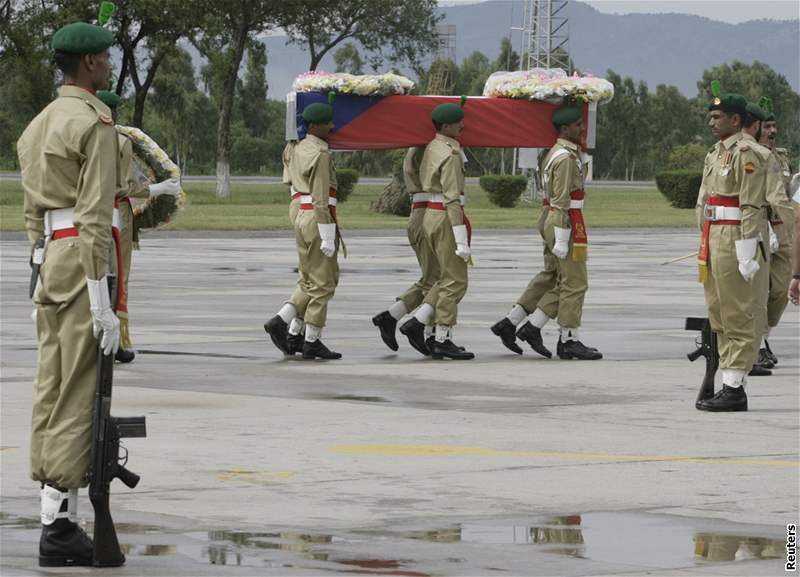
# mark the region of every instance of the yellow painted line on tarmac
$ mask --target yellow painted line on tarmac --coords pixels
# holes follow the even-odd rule
[[[336,453],[384,456],[435,457],[473,456],[537,458],[562,460],[585,461],[596,460],[614,462],[652,461],[661,462],[682,462],[707,464],[750,465],[780,467],[800,467],[800,461],[794,460],[759,459],[731,457],[669,456],[661,455],[623,455],[619,454],[546,451],[513,451],[490,448],[444,445],[366,444],[334,445],[331,450]]]
[[[258,470],[230,469],[219,473],[216,478],[221,481],[241,481],[253,484],[268,484],[278,482],[293,477],[294,473],[290,471],[274,471]]]
[[[20,448],[17,446],[2,446],[4,447],[0,447],[0,451],[14,450]]]

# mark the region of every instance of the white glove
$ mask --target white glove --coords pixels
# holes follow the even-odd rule
[[[111,308],[107,279],[105,276],[98,280],[87,279],[87,286],[89,294],[91,312],[93,320],[93,332],[96,339],[102,333],[100,345],[105,355],[116,354],[119,347],[120,335],[120,324],[118,318]]]
[[[330,223],[328,224],[318,224],[318,228],[321,239],[321,244],[320,249],[326,257],[333,257],[336,249],[336,245],[335,241],[336,237],[336,223]]]
[[[745,281],[750,281],[754,276],[761,266],[755,260],[758,238],[751,238],[749,239],[743,239],[735,241],[735,245],[739,271]]]
[[[150,196],[157,197],[164,194],[168,194],[177,197],[181,190],[180,179],[176,177],[173,177],[161,182],[149,185]]]
[[[466,261],[469,261],[471,254],[471,250],[468,241],[468,235],[466,225],[457,225],[452,227],[456,243],[456,247],[455,254]]]
[[[554,227],[555,237],[555,243],[552,252],[558,259],[564,259],[567,257],[569,250],[569,242],[571,234],[571,229],[568,228]]]
[[[768,223],[769,231],[769,246],[770,254],[776,253],[779,249],[779,239],[771,223]]]

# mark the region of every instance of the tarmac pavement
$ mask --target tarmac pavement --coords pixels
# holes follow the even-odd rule
[[[345,358],[330,362],[283,359],[261,328],[289,295],[296,281],[294,239],[288,234],[254,235],[158,234],[142,236],[142,250],[134,253],[129,300],[132,336],[139,353],[131,365],[115,365],[114,415],[146,415],[148,438],[127,440],[129,467],[143,477],[135,491],[114,483],[111,507],[129,562],[119,570],[47,569],[37,567],[38,490],[28,476],[31,395],[36,363],[36,342],[28,296],[28,242],[4,236],[0,264],[2,380],[0,571],[3,575],[324,575],[329,573],[387,575],[783,575],[787,524],[798,522],[798,407],[800,314],[792,304],[769,342],[781,361],[772,376],[748,380],[748,413],[713,414],[696,411],[693,404],[705,367],[686,359],[698,335],[682,330],[686,316],[706,316],[694,259],[664,266],[659,263],[697,249],[694,230],[590,230],[589,288],[580,338],[604,352],[604,360],[591,362],[547,360],[526,349],[522,357],[507,351],[488,328],[506,313],[541,264],[541,241],[536,232],[476,231],[469,290],[461,306],[454,340],[477,354],[474,362],[436,361],[420,357],[398,332],[399,352],[385,348],[370,320],[416,279],[416,262],[401,231],[345,233],[349,251],[322,339]],[[91,508],[82,490],[79,516],[90,521]],[[555,348],[556,328],[552,322],[544,331],[546,344]]]

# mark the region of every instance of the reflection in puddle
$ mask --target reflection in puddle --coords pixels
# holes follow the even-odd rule
[[[694,552],[696,558],[714,562],[727,561],[739,561],[757,559],[769,559],[782,558],[785,553],[785,545],[784,540],[703,533],[697,533],[694,539]]]

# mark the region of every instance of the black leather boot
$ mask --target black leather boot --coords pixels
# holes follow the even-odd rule
[[[435,341],[433,347],[431,354],[433,359],[441,360],[445,358],[449,358],[455,360],[473,360],[475,355],[454,344],[451,340],[448,339],[443,342]]]
[[[287,348],[290,355],[294,355],[297,353],[302,353],[305,337],[304,333],[300,333],[296,335],[292,335],[291,333],[287,333]]]
[[[135,351],[119,348],[115,356],[115,361],[122,363],[129,363],[133,361],[135,357]]]
[[[68,519],[56,519],[51,525],[43,525],[39,548],[39,566],[46,567],[85,566],[91,566],[93,559],[93,545],[92,541],[82,528]]]
[[[771,376],[772,372],[765,367],[759,364],[754,364],[751,369],[748,373],[748,376]]]
[[[502,342],[507,348],[516,353],[521,355],[523,352],[520,346],[516,342],[515,327],[511,321],[505,317],[491,327],[491,332],[500,337]]]
[[[334,360],[343,358],[341,354],[330,350],[322,343],[321,339],[318,339],[312,342],[304,341],[302,352],[302,358],[309,360],[317,358],[328,360]]]
[[[276,315],[264,324],[264,329],[270,337],[274,345],[282,352],[286,355],[292,355],[289,349],[287,341],[288,331],[288,325],[280,316]]]
[[[547,358],[552,358],[552,352],[544,346],[541,334],[541,329],[533,325],[529,322],[525,322],[520,329],[517,331],[516,336],[529,344],[532,349],[539,354]]]
[[[774,366],[778,364],[778,360],[776,356],[771,349],[767,340],[765,338],[764,343],[764,349],[766,353],[766,356],[773,365]]]
[[[395,335],[397,320],[393,318],[388,311],[385,311],[372,318],[372,323],[379,328],[381,338],[386,345],[393,351],[397,351],[399,347]]]
[[[424,332],[425,332],[425,325],[413,316],[401,326],[400,325],[399,331],[407,337],[412,347],[423,355],[428,356],[431,354],[426,344]]]
[[[426,338],[426,345],[429,351],[432,351],[434,347],[436,340],[435,342],[435,337],[432,335]],[[456,345],[458,349],[462,350],[460,351],[466,351],[465,347]]]
[[[748,411],[747,397],[743,387],[730,387],[723,384],[723,388],[716,394],[712,398],[700,401],[696,405],[696,409],[713,412],[729,412]]]
[[[577,340],[573,340],[563,341],[559,340],[558,348],[557,348],[559,358],[564,359],[593,360],[598,360],[603,358],[602,354],[596,349],[587,347]]]

